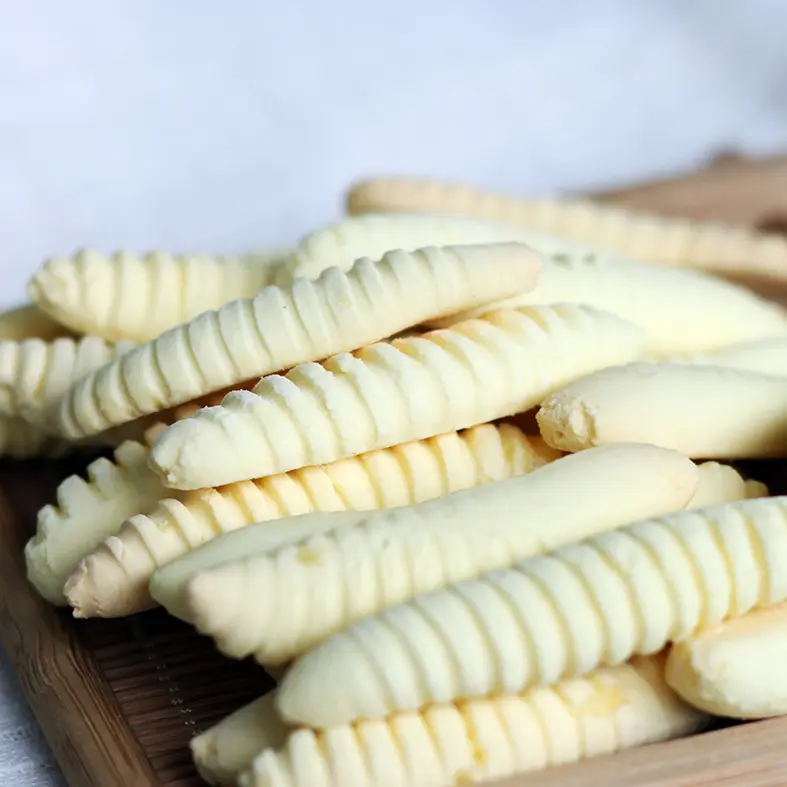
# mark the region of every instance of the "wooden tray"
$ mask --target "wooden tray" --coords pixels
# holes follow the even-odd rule
[[[37,718],[70,787],[203,787],[190,762],[188,743],[192,736],[267,690],[273,685],[262,670],[249,663],[230,662],[217,654],[210,642],[159,611],[120,620],[75,621],[64,611],[52,609],[32,592],[25,579],[23,545],[33,530],[37,508],[51,500],[58,479],[85,468],[81,463],[0,463],[0,641],[10,656]],[[787,718],[737,725],[674,742],[641,748],[499,783],[498,787],[573,787],[596,785],[628,787],[675,787],[693,785],[780,787],[787,785]],[[734,159],[688,177],[615,192],[603,197],[660,212],[734,220],[772,227],[787,226],[787,159],[753,163]],[[784,462],[760,464],[751,475],[773,483],[773,491],[787,491],[787,467]]]

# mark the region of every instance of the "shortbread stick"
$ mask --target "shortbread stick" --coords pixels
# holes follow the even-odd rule
[[[63,605],[67,602],[63,593],[64,583],[81,559],[118,530],[123,521],[139,511],[145,511],[159,500],[167,491],[147,464],[148,446],[137,441],[127,441],[116,449],[113,460],[101,457],[87,466],[87,481],[79,475],[68,476],[57,488],[57,504],[44,506],[38,513],[36,534],[28,542],[25,549],[28,578],[42,596],[52,604]],[[152,440],[155,430],[148,436]]]
[[[377,262],[362,257],[348,273],[334,268],[326,271],[315,281],[297,278],[290,288],[267,287],[252,299],[234,301],[215,311],[205,313],[126,354],[123,358],[84,378],[65,398],[59,412],[59,429],[69,438],[84,436],[231,385],[340,352],[356,349],[426,320],[504,297],[534,287],[540,267],[540,256],[520,243],[421,249],[412,253],[392,251]]]
[[[692,365],[634,363],[629,365],[607,368],[575,381],[546,397],[536,416],[543,437],[548,444],[561,450],[575,451],[597,445],[626,441],[648,442],[677,450],[694,458],[752,459],[787,456],[787,380],[738,369]]]
[[[44,506],[38,513],[37,531],[26,547],[28,577],[44,598],[57,605],[66,604],[63,592],[64,583],[81,559],[91,552],[108,537],[116,533],[127,518],[141,511],[148,511],[161,497],[176,498],[179,494],[165,488],[148,464],[149,447],[168,424],[190,416],[202,406],[216,403],[216,397],[208,396],[200,402],[192,402],[156,415],[159,420],[145,419],[96,436],[92,442],[115,446],[114,462],[102,457],[87,466],[88,483],[76,474],[63,481],[57,489],[57,504]],[[139,436],[123,438],[123,434]]]
[[[26,304],[0,312],[0,340],[17,341],[32,338],[38,338],[44,340],[49,340],[72,334],[69,329],[52,319],[33,304]]]
[[[262,664],[285,664],[357,620],[421,594],[510,565],[516,561],[635,521],[684,509],[697,488],[698,470],[688,458],[674,452],[647,445],[619,444],[565,457],[522,477],[459,492],[407,508],[372,512],[355,524],[309,537],[271,552],[246,552],[247,556],[207,572],[195,574],[186,588],[190,617],[199,632],[213,637],[221,653],[237,659],[252,655]],[[239,545],[244,533],[236,534]],[[255,604],[242,603],[253,597]]]
[[[64,442],[53,437],[39,426],[30,423],[22,417],[14,416],[0,415],[0,457],[8,457],[16,459],[32,458],[38,456],[59,455],[68,451],[68,447]]]
[[[698,467],[698,485],[693,497],[686,507],[688,509],[697,509],[729,502],[766,497],[770,494],[766,485],[756,480],[745,480],[733,467],[712,461],[702,463]]]
[[[787,714],[787,605],[781,604],[753,611],[744,616],[703,629],[673,646],[667,664],[667,678],[671,687],[690,704],[715,715],[745,719],[760,719]]]
[[[544,258],[537,286],[531,291],[491,305],[495,308],[514,308],[518,306],[560,303],[584,303],[617,315],[644,328],[647,354],[665,354],[677,352],[706,352],[735,343],[769,338],[781,334],[783,347],[787,348],[787,310],[758,296],[749,290],[700,271],[663,268],[642,263],[608,260],[591,256]],[[442,321],[443,326],[487,311],[492,307],[489,305]]]
[[[191,740],[190,747],[197,771],[208,784],[224,787],[234,787],[238,775],[250,766],[256,755],[268,748],[279,749],[285,746],[288,736],[292,729],[281,720],[274,706],[275,690],[237,710]]]
[[[165,499],[145,514],[133,515],[111,539],[88,556],[68,584],[68,598],[80,616],[123,616],[154,605],[147,587],[155,569],[177,561],[154,582],[155,598],[177,616],[184,618],[182,596],[186,577],[206,561],[226,559],[222,540],[207,550],[199,548],[221,534],[261,522],[249,539],[261,539],[268,549],[335,525],[321,517],[298,516],[318,512],[356,511],[407,505],[469,487],[529,472],[545,463],[523,434],[513,426],[483,425],[459,434],[454,433],[364,454],[319,467],[306,467],[287,474],[269,476],[213,489],[199,489],[178,501]],[[177,560],[193,550],[193,557]],[[269,521],[283,518],[276,527]]]
[[[192,319],[206,310],[215,309],[232,300],[251,297],[271,282],[275,270],[287,256],[287,250],[236,256],[178,255],[157,251],[142,255],[124,251],[108,256],[87,248],[70,258],[57,257],[47,260],[35,274],[29,285],[29,294],[41,310],[76,332],[96,335],[112,341],[125,340],[140,342],[151,340],[170,328]]]
[[[278,689],[278,708],[285,721],[319,727],[347,723],[359,718],[377,718],[436,702],[514,692],[587,673],[601,664],[617,665],[635,654],[648,655],[705,627],[787,599],[787,496],[724,504],[637,523],[522,562],[510,569],[494,572],[415,599],[366,618],[306,654],[289,669]]]
[[[238,778],[239,787],[445,787],[483,783],[694,733],[706,725],[708,717],[684,704],[664,682],[663,658],[633,659],[631,664],[602,668],[585,677],[564,680],[551,687],[538,687],[521,694],[504,694],[462,703],[433,705],[420,712],[402,712],[383,720],[369,720],[319,731],[301,729],[292,731],[283,747],[262,749],[249,770]]]
[[[12,415],[21,415],[30,422],[46,426],[53,408],[72,385],[87,374],[133,348],[133,343],[124,342],[114,345],[100,338],[90,336],[77,338],[63,337],[48,341],[35,338],[18,341],[0,341],[0,412]]]
[[[779,282],[787,280],[787,241],[782,235],[759,232],[747,227],[661,216],[581,199],[517,198],[490,193],[479,189],[424,180],[377,179],[357,183],[347,195],[347,209],[350,214],[373,212],[423,212],[462,215],[487,220],[519,223],[535,230],[563,237],[575,242],[595,245],[624,256],[652,263],[700,268],[724,275],[741,276],[753,275]]]
[[[639,357],[642,345],[642,330],[616,317],[578,304],[491,312],[480,319],[463,322],[450,329],[366,347],[351,355],[343,353],[320,364],[303,364],[284,375],[264,377],[252,392],[230,393],[218,408],[207,408],[163,433],[151,452],[151,464],[172,488],[188,489],[221,484],[333,461],[359,453],[472,426],[531,408],[553,390],[590,371]]]
[[[787,335],[780,335],[758,340],[733,344],[708,353],[686,353],[670,354],[653,360],[696,365],[717,366],[737,368],[774,376],[787,377]]]
[[[197,573],[254,552],[272,550],[284,544],[358,520],[369,510],[415,504],[463,489],[528,473],[555,459],[555,453],[509,424],[494,426],[486,424],[458,433],[452,433],[372,452],[319,467],[309,467],[287,474],[190,493],[182,500],[182,506],[164,503],[146,518],[134,516],[118,537],[125,544],[121,562],[128,576],[149,576],[149,563],[136,570],[151,554],[161,566],[149,580],[150,596],[175,616],[188,621],[184,592],[189,579]],[[211,541],[187,553],[178,545],[178,557],[173,557],[174,552],[162,553],[154,526],[159,530],[183,532],[182,540],[190,550],[195,543]],[[300,516],[316,509],[323,512],[344,510],[362,512],[360,516]],[[147,535],[145,554],[133,543],[143,538],[136,530]],[[242,526],[247,535],[241,540],[230,535]],[[266,521],[284,514],[285,518],[275,527]],[[133,597],[135,590],[126,590],[123,598]]]
[[[284,282],[297,276],[316,278],[328,267],[335,266],[348,271],[356,259],[363,257],[378,259],[391,249],[413,250],[426,246],[443,246],[461,244],[480,244],[512,241],[524,243],[543,254],[566,253],[580,255],[594,251],[570,241],[536,232],[515,224],[485,221],[452,215],[384,213],[349,217],[311,232],[301,240],[279,273]]]

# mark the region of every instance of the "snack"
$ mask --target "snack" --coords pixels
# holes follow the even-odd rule
[[[278,710],[287,722],[319,727],[347,723],[359,718],[378,718],[431,703],[521,691],[533,685],[549,685],[564,678],[585,674],[601,664],[619,664],[636,654],[648,655],[707,626],[787,599],[787,496],[724,504],[636,523],[524,561],[509,569],[493,572],[387,609],[333,636],[299,659],[288,671],[278,689]]]
[[[702,508],[728,502],[767,497],[769,493],[767,485],[755,480],[746,480],[732,467],[712,461],[701,463],[697,468],[699,481],[694,495],[686,507],[688,509]]]
[[[631,664],[602,668],[585,677],[564,680],[551,687],[538,687],[520,694],[505,694],[459,703],[430,706],[420,712],[402,712],[383,720],[360,721],[352,726],[339,726],[318,732],[307,729],[292,730],[285,744],[264,749],[253,761],[250,769],[238,779],[239,787],[421,787],[444,787],[482,783],[692,733],[704,726],[707,717],[680,701],[664,682],[663,656],[634,659]]]
[[[708,352],[735,343],[779,336],[784,349],[782,354],[787,357],[787,310],[743,288],[696,270],[662,268],[647,264],[606,259],[591,255],[575,256],[560,255],[544,259],[537,286],[529,292],[439,321],[444,326],[482,313],[492,308],[514,308],[525,305],[539,305],[559,303],[582,303],[609,312],[640,326],[645,332],[645,352],[657,355],[682,352]]]
[[[487,220],[516,223],[577,242],[597,245],[624,256],[659,264],[695,267],[727,275],[742,276],[753,275],[779,282],[787,280],[787,241],[782,235],[763,233],[746,227],[659,216],[584,199],[514,198],[464,186],[412,179],[373,179],[356,183],[347,195],[347,212],[352,215],[369,212],[424,212],[462,215]]]
[[[347,273],[334,268],[325,271],[316,282],[298,278],[289,288],[267,287],[253,298],[234,301],[215,311],[207,312],[167,332],[82,379],[65,397],[58,414],[58,426],[64,436],[76,439],[232,385],[302,363],[366,345],[422,321],[511,295],[535,285],[540,265],[540,256],[521,244],[485,245],[422,249],[412,253],[390,251],[378,263],[362,257]]]
[[[10,415],[21,415],[30,422],[46,427],[52,409],[72,385],[91,371],[130,350],[134,345],[128,341],[113,345],[98,337],[62,337],[49,341],[33,338],[17,341],[0,341],[0,412]]]
[[[673,363],[729,367],[737,368],[774,376],[787,376],[787,335],[779,335],[755,341],[737,343],[706,353],[681,353],[671,354],[656,360],[660,360]]]
[[[716,715],[745,719],[760,719],[787,714],[787,684],[784,677],[787,660],[787,604],[781,604],[752,611],[742,617],[716,624],[700,631],[672,646],[667,664],[667,679],[674,690],[693,706]]]
[[[608,446],[560,459],[521,477],[458,492],[413,506],[371,513],[358,521],[260,554],[239,546],[246,533],[238,533],[236,552],[248,555],[192,577],[185,592],[190,618],[199,632],[213,637],[220,651],[237,659],[253,654],[261,664],[284,664],[358,620],[421,594],[512,564],[521,559],[644,518],[658,516],[683,509],[697,489],[698,471],[691,461],[677,453],[647,445],[623,444]],[[607,486],[614,477],[618,493],[610,496]],[[241,603],[253,597],[255,604]]]
[[[559,253],[577,255],[591,254],[596,251],[567,240],[543,234],[512,223],[484,221],[466,217],[436,214],[368,213],[363,215],[347,217],[309,233],[298,244],[293,253],[278,272],[283,284],[297,276],[316,278],[328,267],[335,266],[348,271],[356,259],[363,257],[378,259],[391,249],[413,250],[426,246],[442,246],[462,244],[485,244],[512,241],[524,243],[544,255]]]
[[[647,442],[674,449],[694,458],[721,458],[725,459],[787,457],[787,380],[732,368],[661,363],[633,363],[628,365],[606,368],[574,381],[549,395],[543,402],[536,416],[542,435],[548,444],[561,450],[576,451],[603,444],[624,441]]]
[[[0,312],[0,340],[20,341],[30,338],[39,338],[43,340],[49,340],[70,334],[69,329],[52,319],[33,304],[27,304]]]
[[[242,707],[215,725],[191,740],[190,747],[198,773],[208,784],[234,787],[237,776],[250,766],[256,755],[268,748],[277,749],[283,747],[291,730],[279,717],[275,709],[275,690]]]
[[[251,297],[270,282],[277,267],[286,257],[286,250],[236,256],[178,255],[155,251],[141,256],[125,250],[108,256],[86,248],[70,258],[57,257],[47,260],[37,272],[29,284],[29,294],[43,312],[77,332],[91,334],[115,341],[124,339],[139,342],[151,340],[166,330],[235,299]]]
[[[252,392],[237,392],[226,396],[220,407],[203,409],[192,418],[170,427],[158,440],[151,453],[151,464],[172,488],[191,489],[282,472],[305,466],[330,462],[356,454],[488,422],[535,406],[551,391],[588,372],[640,356],[643,336],[638,328],[611,315],[578,304],[496,311],[441,331],[364,347],[353,354],[340,354],[321,363],[299,365],[284,376],[274,375],[262,379]]]
[[[147,465],[148,445],[134,441],[126,441],[114,451],[114,461],[101,457],[90,463],[86,469],[87,481],[78,475],[68,476],[57,488],[57,504],[45,506],[38,511],[36,533],[28,542],[25,549],[28,578],[42,596],[52,604],[66,605],[63,589],[66,580],[82,558],[119,529],[121,523],[136,512],[149,509],[166,491],[158,477]],[[155,430],[149,434],[149,442],[157,434]]]
[[[453,433],[364,454],[319,467],[305,467],[291,473],[244,481],[223,487],[197,490],[179,499],[164,499],[146,514],[133,515],[112,538],[89,555],[69,583],[69,601],[81,617],[126,615],[154,605],[147,585],[156,568],[177,561],[170,571],[159,575],[154,585],[160,595],[157,599],[175,615],[182,606],[183,571],[190,573],[203,557],[209,561],[222,552],[224,540],[206,552],[199,548],[221,534],[257,523],[266,523],[247,536],[251,542],[258,538],[271,547],[323,529],[325,517],[298,516],[309,513],[375,509],[407,505],[469,487],[529,472],[545,462],[517,427],[483,425],[459,434]],[[268,521],[284,518],[280,526],[272,527]],[[193,559],[177,560],[193,550]]]

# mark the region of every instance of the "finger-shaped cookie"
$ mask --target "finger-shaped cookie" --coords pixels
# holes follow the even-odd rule
[[[252,299],[238,300],[200,316],[131,351],[115,362],[87,376],[68,393],[60,409],[58,425],[63,435],[72,438],[84,436],[228,386],[335,353],[356,349],[426,320],[511,295],[536,285],[541,256],[519,243],[420,249],[412,254],[394,250],[375,263],[365,257],[357,261],[349,272],[329,268],[316,280],[297,279],[289,288],[267,287]]]
[[[207,408],[163,433],[151,452],[151,463],[171,487],[185,489],[211,486],[338,460],[355,454],[472,426],[531,408],[549,392],[590,371],[639,356],[643,335],[638,327],[590,307],[569,305],[503,310],[440,331],[365,347],[354,354],[340,354],[320,364],[302,364],[284,375],[264,377],[252,392],[230,393],[218,408]]]
[[[63,337],[48,341],[35,338],[18,341],[0,341],[0,412],[11,415],[21,415],[31,422],[47,425],[54,407],[70,387],[87,374],[133,348],[133,343],[127,342],[112,344],[98,337],[89,336],[80,338]]]
[[[160,499],[166,491],[159,478],[147,464],[148,446],[137,441],[126,441],[115,450],[114,459],[100,458],[87,465],[87,480],[78,475],[69,476],[58,486],[56,504],[43,506],[38,513],[36,534],[28,541],[25,550],[28,578],[42,596],[52,603],[62,605],[66,603],[63,588],[66,580],[81,559],[118,530],[122,522],[134,514],[146,510]]]
[[[731,466],[712,461],[701,463],[697,468],[698,472],[698,485],[693,497],[686,507],[688,509],[702,508],[728,502],[766,497],[770,494],[766,485],[756,480],[746,480]]]
[[[637,523],[519,563],[515,567],[456,584],[378,613],[335,635],[299,659],[288,671],[278,689],[278,708],[285,721],[319,727],[345,723],[361,718],[378,718],[431,703],[520,691],[532,685],[549,685],[564,678],[588,673],[601,664],[619,664],[635,654],[652,654],[704,627],[787,599],[787,496],[724,504]]]
[[[545,398],[536,416],[543,437],[548,444],[561,450],[575,451],[597,445],[626,441],[647,442],[675,449],[694,458],[750,459],[787,456],[787,380],[738,369],[663,363],[633,363],[627,365],[607,368],[576,380]]]
[[[660,264],[695,267],[726,275],[741,276],[751,275],[782,282],[787,280],[787,239],[780,235],[759,232],[746,227],[660,216],[582,199],[514,198],[464,186],[408,179],[377,179],[357,183],[347,195],[347,209],[350,214],[373,212],[422,212],[464,215],[486,220],[516,223],[580,243],[598,246],[627,257]]]
[[[558,303],[584,303],[617,315],[643,328],[646,339],[646,353],[651,354],[713,350],[735,343],[781,336],[783,355],[787,358],[787,311],[781,306],[757,296],[749,290],[700,271],[663,268],[647,264],[607,259],[589,255],[573,256],[559,255],[544,258],[537,286],[532,290],[491,306],[501,308]],[[474,315],[464,313],[442,322],[446,325]],[[475,311],[476,315],[492,307],[487,306]]]
[[[667,362],[738,368],[769,375],[787,377],[787,335],[777,335],[759,340],[737,343],[721,347],[715,351],[703,353],[684,353],[670,354],[657,359]]]
[[[177,494],[165,488],[148,463],[149,446],[167,425],[194,414],[200,407],[216,403],[216,396],[208,396],[201,401],[188,403],[166,412],[156,414],[156,418],[144,419],[96,436],[83,442],[88,445],[108,445],[116,447],[113,461],[101,458],[87,466],[88,481],[77,475],[65,479],[58,488],[56,505],[46,505],[38,512],[37,531],[26,547],[28,578],[43,596],[52,603],[62,605],[66,603],[63,591],[64,583],[80,561],[106,539],[117,533],[126,519],[138,513],[148,511],[161,497],[176,498]]]
[[[274,665],[287,662],[359,619],[416,596],[512,564],[518,560],[634,521],[683,509],[697,489],[698,471],[691,461],[678,453],[646,445],[619,444],[561,458],[526,476],[460,492],[410,507],[374,512],[358,522],[310,537],[270,552],[253,553],[192,577],[187,590],[190,618],[200,632],[213,637],[222,653],[238,659],[253,654],[260,663]],[[607,484],[614,477],[620,493],[610,496]],[[255,604],[243,604],[243,598],[255,598]]]
[[[272,281],[273,273],[289,252],[280,252],[232,256],[176,255],[158,251],[140,255],[125,251],[108,256],[87,248],[70,258],[58,257],[47,260],[33,277],[29,285],[29,294],[41,310],[76,332],[96,335],[112,341],[125,340],[140,342],[152,339],[170,328],[235,299],[251,297]]]
[[[191,740],[190,747],[197,771],[208,784],[224,787],[235,787],[238,775],[250,766],[256,755],[267,749],[278,749],[284,746],[291,730],[278,715],[275,706],[275,690],[242,707]]]
[[[408,505],[463,489],[529,472],[546,462],[521,431],[511,425],[487,425],[376,451],[329,464],[208,489],[200,489],[178,500],[165,499],[149,511],[132,516],[112,539],[88,556],[68,584],[68,598],[80,616],[122,616],[153,606],[148,584],[157,568],[177,561],[157,574],[150,587],[154,598],[175,615],[185,619],[182,596],[187,577],[206,565],[233,558],[233,542],[220,539],[209,549],[199,548],[223,533],[282,518],[281,527],[259,525],[249,538],[261,548],[268,548],[334,526],[324,518],[299,516],[317,512],[359,511]]]
[[[445,787],[483,783],[698,732],[707,722],[707,717],[681,701],[664,682],[663,657],[637,658],[629,664],[599,669],[586,677],[564,680],[551,687],[539,687],[520,694],[500,694],[463,703],[433,705],[420,712],[397,713],[385,720],[365,720],[320,731],[301,729],[291,731],[284,745],[262,749],[247,771],[238,778],[239,787]],[[260,739],[268,739],[261,724]]]
[[[674,690],[694,707],[719,716],[746,719],[760,719],[787,714],[787,677],[784,672],[787,661],[787,604],[783,603],[771,607],[755,610],[742,617],[723,622],[702,630],[672,646],[667,664],[667,679]]]
[[[33,304],[27,304],[0,312],[0,340],[20,341],[25,339],[34,338],[45,340],[51,340],[61,336],[66,336],[72,334],[69,329],[54,320]]]
[[[343,270],[349,270],[356,259],[363,257],[378,259],[391,249],[413,250],[427,246],[443,246],[465,244],[482,244],[512,241],[525,243],[543,254],[569,253],[578,255],[592,251],[570,241],[540,233],[515,224],[480,220],[458,216],[426,214],[381,213],[349,217],[311,232],[299,242],[293,253],[279,271],[285,283],[297,275],[315,279],[327,268],[335,266]]]

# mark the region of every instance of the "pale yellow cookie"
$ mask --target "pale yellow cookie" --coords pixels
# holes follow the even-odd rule
[[[199,632],[213,637],[222,653],[238,659],[252,654],[262,664],[285,664],[354,622],[394,604],[572,542],[634,521],[683,509],[696,491],[699,471],[689,459],[675,452],[646,445],[620,444],[565,457],[521,477],[455,493],[418,505],[370,513],[359,521],[284,545],[275,551],[244,549],[240,545],[246,533],[237,533],[236,560],[193,576],[186,591],[189,615]],[[614,479],[616,494],[610,494],[610,479]]]
[[[636,654],[653,654],[670,642],[684,639],[704,627],[787,599],[787,496],[723,504],[636,523],[521,562],[511,569],[495,571],[387,609],[336,634],[302,657],[289,669],[278,689],[278,708],[285,721],[319,727],[347,723],[359,718],[378,718],[431,703],[521,691],[532,685],[549,685],[563,678],[585,674],[604,663],[617,664]]]
[[[178,617],[185,618],[184,589],[188,577],[205,566],[233,558],[232,540],[225,546],[223,537],[204,548],[218,536],[261,522],[248,537],[260,548],[269,548],[332,526],[320,517],[300,516],[316,512],[361,511],[412,504],[461,489],[529,472],[546,463],[522,432],[511,425],[483,425],[473,429],[375,451],[333,463],[193,492],[178,500],[165,499],[144,514],[135,513],[112,538],[88,556],[68,584],[69,600],[81,616],[122,616],[150,607],[153,603],[148,588],[149,579],[153,598]],[[269,522],[282,519],[280,526]]]
[[[698,465],[699,482],[693,497],[686,508],[691,509],[702,508],[728,502],[766,497],[770,494],[766,485],[756,480],[746,480],[732,467],[712,461],[708,461]]]
[[[267,749],[279,749],[285,745],[291,728],[282,721],[274,707],[275,695],[274,691],[242,707],[191,740],[190,747],[197,771],[208,784],[224,787],[235,787],[237,776],[250,766],[256,755]]]
[[[148,445],[128,440],[114,451],[114,459],[100,458],[87,465],[87,481],[79,475],[68,476],[57,488],[57,504],[44,506],[38,513],[36,533],[28,542],[25,549],[28,578],[42,596],[52,603],[62,605],[66,603],[63,588],[66,580],[81,559],[105,539],[117,531],[124,520],[140,511],[145,511],[162,497],[166,491],[159,478],[147,465]],[[150,433],[150,441],[157,434],[155,430]]]
[[[67,395],[59,411],[58,427],[65,437],[79,438],[229,386],[336,353],[351,350],[379,340],[420,322],[514,294],[536,285],[541,256],[519,243],[420,249],[412,254],[394,250],[375,263],[363,257],[347,273],[332,267],[315,280],[297,279],[289,288],[267,287],[253,298],[234,301],[217,310],[207,312],[124,355],[121,359],[83,378]]]
[[[695,458],[749,459],[787,456],[787,379],[731,368],[661,363],[634,363],[624,366],[610,367],[576,380],[546,397],[536,416],[543,437],[548,444],[561,450],[576,451],[598,445],[623,441],[647,442],[675,449]]]
[[[570,256],[559,255],[544,258],[537,286],[529,292],[441,321],[444,326],[481,313],[490,308],[514,308],[519,306],[561,303],[584,303],[614,314],[640,326],[644,330],[646,339],[645,352],[651,355],[685,352],[707,352],[745,341],[769,339],[780,334],[782,354],[787,359],[787,311],[782,307],[760,297],[744,288],[698,270],[674,269],[589,255]],[[761,348],[740,352],[737,356],[763,355],[766,351]],[[779,351],[769,348],[768,353],[773,356]]]
[[[707,724],[707,717],[679,700],[664,682],[663,657],[636,658],[629,664],[599,669],[585,677],[561,681],[550,687],[539,687],[520,694],[500,694],[463,703],[433,705],[420,712],[397,713],[385,720],[367,720],[322,731],[294,729],[283,744],[271,747],[264,720],[253,727],[249,721],[244,743],[256,733],[264,744],[248,770],[237,779],[239,787],[430,787],[478,784],[690,734]],[[226,744],[232,754],[237,743]]]
[[[367,451],[472,426],[529,409],[550,392],[587,372],[638,357],[642,346],[642,330],[616,317],[582,305],[567,305],[496,311],[444,330],[366,347],[353,354],[340,354],[320,364],[303,364],[284,375],[264,377],[252,392],[230,393],[218,408],[207,408],[163,433],[151,453],[151,464],[173,488],[190,489],[283,472],[309,465],[322,464]]]
[[[597,246],[627,257],[660,264],[702,268],[725,275],[742,276],[752,275],[781,282],[787,280],[787,239],[780,235],[759,232],[747,227],[660,216],[584,199],[518,198],[496,194],[469,187],[416,179],[375,179],[357,183],[347,195],[347,209],[350,214],[389,212],[421,212],[463,215],[486,220],[516,223],[575,242]]]
[[[236,256],[178,255],[157,251],[142,255],[124,251],[108,256],[88,248],[69,258],[58,257],[47,260],[29,283],[29,294],[41,310],[76,332],[96,335],[112,341],[125,340],[140,342],[152,339],[172,327],[192,319],[204,311],[217,308],[234,299],[251,297],[271,282],[274,272],[289,252],[281,251]]]
[[[34,338],[17,341],[0,341],[0,412],[10,415],[21,415],[32,423],[36,423],[48,428],[52,410],[69,388],[88,373],[100,367],[133,348],[133,343],[124,342],[114,345],[100,338],[90,336],[77,338],[63,337],[48,341]]]
[[[702,353],[685,352],[663,355],[654,359],[668,362],[712,366],[732,367],[774,376],[787,377],[787,335],[778,335],[762,339],[737,343],[721,347],[713,351]]]
[[[413,250],[427,246],[442,246],[464,244],[480,244],[514,241],[527,244],[542,254],[565,253],[580,255],[592,251],[567,240],[546,235],[515,224],[480,220],[457,216],[418,213],[414,214],[392,213],[368,214],[352,216],[313,231],[301,239],[291,256],[281,268],[279,274],[284,283],[296,276],[316,278],[328,267],[336,266],[344,270],[351,268],[356,259],[363,257],[378,259],[391,249]]]
[[[0,340],[19,341],[30,338],[38,338],[44,340],[50,340],[62,336],[66,336],[72,334],[69,329],[52,319],[33,304],[27,304],[0,312]]]
[[[755,610],[742,617],[723,622],[701,630],[672,646],[667,664],[667,679],[671,687],[688,703],[711,714],[742,719],[760,719],[787,714],[787,604],[782,603],[767,608]]]

